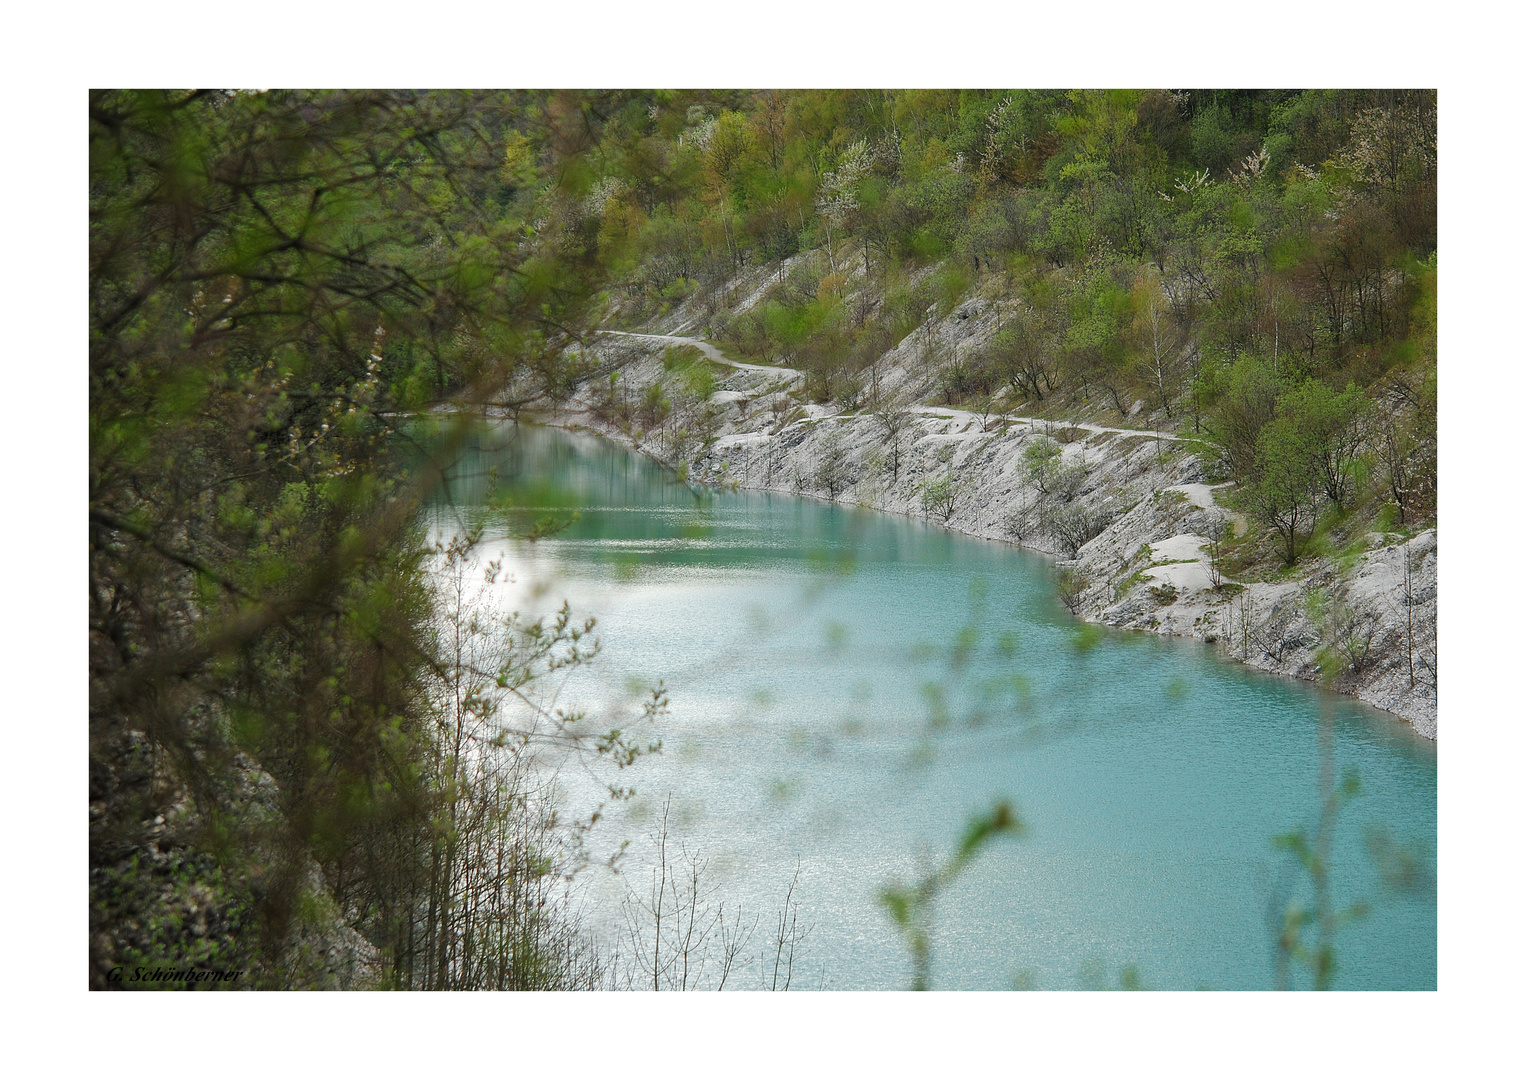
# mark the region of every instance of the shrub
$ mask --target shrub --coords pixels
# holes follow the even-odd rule
[[[815,478],[817,487],[825,489],[828,499],[834,499],[838,493],[853,482],[848,462],[848,455],[842,444],[840,433],[834,431],[827,439],[822,455],[818,463]]]
[[[921,500],[925,512],[938,514],[945,523],[949,521],[956,507],[960,491],[960,483],[951,472],[941,477],[924,481],[921,490]]]
[[[1085,466],[1078,462],[1057,468],[1049,482],[1052,493],[1063,502],[1070,502],[1084,489],[1088,476],[1088,472]]]
[[[1060,541],[1069,557],[1073,558],[1083,546],[1102,532],[1113,519],[1114,511],[1110,506],[1088,507],[1079,503],[1062,507],[1047,516],[1046,524],[1049,531]]]
[[[1034,528],[1037,518],[1033,507],[1023,498],[1005,512],[1002,518],[1002,528],[1004,533],[1019,541]]]
[[[1069,569],[1061,571],[1055,578],[1058,597],[1072,614],[1078,614],[1083,602],[1084,595],[1091,585],[1090,579],[1080,571]]]

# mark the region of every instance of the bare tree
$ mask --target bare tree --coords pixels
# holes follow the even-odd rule
[[[1405,524],[1407,507],[1415,490],[1418,470],[1417,455],[1419,444],[1409,424],[1398,416],[1390,414],[1377,425],[1378,455],[1385,468],[1390,493],[1398,510],[1400,526]]]
[[[1406,621],[1406,634],[1408,677],[1409,686],[1412,690],[1415,685],[1414,658],[1414,598],[1412,565],[1406,550],[1402,555],[1404,564],[1403,593]]]
[[[1402,549],[1404,560],[1404,571],[1402,594],[1405,611],[1405,635],[1410,688],[1416,686],[1417,662],[1421,679],[1434,691],[1437,687],[1436,647],[1433,622],[1431,630],[1428,650],[1423,643],[1417,649],[1415,619],[1415,608],[1423,603],[1417,598],[1414,580],[1414,563],[1407,549]]]
[[[836,495],[852,483],[852,478],[848,462],[848,454],[843,444],[840,432],[834,430],[827,438],[817,465],[815,480],[818,487],[825,489],[828,499],[835,499]]]
[[[1134,358],[1130,364],[1145,382],[1152,384],[1167,418],[1173,417],[1173,404],[1179,394],[1180,356],[1185,339],[1173,316],[1177,306],[1165,290],[1165,283],[1158,274],[1143,269],[1135,278],[1130,302],[1135,312],[1127,335]]]
[[[1055,509],[1042,515],[1041,522],[1060,543],[1067,557],[1075,558],[1081,548],[1103,532],[1112,521],[1116,512],[1111,504],[1090,507],[1078,502]]]
[[[721,954],[719,964],[720,975],[716,990],[723,990],[736,962],[750,943],[761,917],[756,915],[750,924],[745,923],[740,907],[733,907],[729,925],[726,919],[722,905],[718,922],[718,929]]]
[[[1255,603],[1249,593],[1241,594],[1238,613],[1241,633],[1242,659],[1247,660],[1252,627],[1255,613]]]
[[[1021,489],[1014,504],[1008,508],[1002,519],[1002,526],[1004,533],[1021,543],[1024,536],[1030,532],[1035,524],[1034,505],[1030,500],[1026,489]]]
[[[670,831],[671,795],[651,835],[656,856],[645,891],[628,890],[624,905],[626,940],[632,950],[624,984],[659,991],[687,991],[725,988],[754,939],[761,916],[748,920],[743,907],[719,897],[719,887],[707,879],[709,862],[680,841],[675,850]],[[782,904],[770,948],[757,955],[762,989],[790,990],[802,943],[814,927],[800,925],[800,905],[795,898],[801,870],[798,863]]]
[[[913,417],[911,413],[894,402],[890,402],[883,408],[874,413],[875,418],[883,428],[890,448],[890,462],[892,470],[892,481],[898,478],[900,462],[901,434],[911,424]]]
[[[716,889],[704,881],[707,862],[681,844],[675,860],[670,854],[669,820],[672,796],[664,802],[660,822],[651,837],[657,849],[657,860],[651,871],[651,883],[645,894],[628,893],[625,906],[627,933],[635,962],[652,990],[687,990],[698,987],[709,959],[708,945],[722,923],[723,909],[711,902]]]
[[[1225,524],[1222,518],[1214,517],[1209,522],[1205,530],[1209,557],[1208,567],[1211,584],[1214,589],[1219,589],[1222,584],[1223,539],[1225,531]]]
[[[765,975],[765,989],[776,991],[790,989],[794,972],[797,949],[815,926],[801,928],[799,922],[799,904],[794,898],[801,871],[799,860],[780,910],[773,941],[774,949],[770,977]],[[768,959],[766,952],[762,958],[767,971]]]

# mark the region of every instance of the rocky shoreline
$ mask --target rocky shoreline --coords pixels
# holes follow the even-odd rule
[[[615,439],[677,470],[690,483],[784,492],[924,518],[966,535],[1016,544],[1054,556],[1061,598],[1077,617],[1117,627],[1192,637],[1214,645],[1222,655],[1262,670],[1316,682],[1402,717],[1427,739],[1437,738],[1435,654],[1437,541],[1434,528],[1414,536],[1368,533],[1359,551],[1305,558],[1277,580],[1239,582],[1223,574],[1212,554],[1216,544],[1246,532],[1245,520],[1219,503],[1191,443],[1166,434],[921,405],[847,411],[799,402],[799,371],[728,361],[705,343],[669,334],[602,337],[595,348],[600,374],[546,420]],[[643,424],[628,403],[648,400],[649,388],[673,385],[670,349],[676,344],[701,348],[722,373],[708,394],[674,392],[670,415],[660,424]],[[882,375],[881,400],[919,401],[916,366],[891,353]]]

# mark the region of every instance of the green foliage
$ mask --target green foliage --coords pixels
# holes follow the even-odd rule
[[[1312,437],[1290,417],[1279,416],[1267,424],[1258,435],[1252,481],[1246,486],[1245,497],[1250,508],[1265,525],[1275,530],[1282,539],[1285,565],[1292,566],[1296,560],[1299,535],[1313,520],[1318,473],[1315,458],[1316,448]]]
[[[1047,492],[1058,472],[1062,449],[1057,441],[1045,435],[1038,435],[1030,438],[1024,447],[1022,456],[1025,471],[1030,481],[1036,485],[1041,492]]]
[[[1243,478],[1253,473],[1259,438],[1262,430],[1276,415],[1278,399],[1283,390],[1283,382],[1268,365],[1252,356],[1242,356],[1223,373],[1223,389],[1218,393],[1211,430],[1222,449],[1232,475]]]
[[[934,278],[937,295],[938,311],[941,316],[946,316],[958,305],[972,284],[972,277],[962,264],[950,261],[938,270]]]
[[[1280,397],[1277,406],[1279,415],[1285,416],[1307,438],[1321,485],[1330,501],[1338,507],[1346,505],[1351,497],[1358,467],[1362,433],[1357,423],[1368,405],[1366,397],[1352,384],[1348,384],[1344,392],[1337,393],[1320,381],[1311,379]]]
[[[1091,587],[1091,581],[1085,574],[1073,569],[1065,569],[1056,574],[1056,593],[1069,612],[1074,615],[1079,613],[1085,592]]]
[[[606,301],[636,323],[683,302],[716,311],[716,289],[744,267],[767,268],[772,283],[760,304],[713,327],[740,355],[802,366],[815,399],[880,408],[876,363],[900,343],[951,403],[1009,387],[1014,399],[1129,409],[1143,399],[1221,448],[1222,468],[1292,563],[1322,501],[1410,529],[1434,515],[1436,496],[1435,93],[1423,91],[876,91],[538,93],[92,92],[90,104],[90,712],[92,805],[92,930],[123,925],[125,909],[99,904],[162,803],[188,798],[228,883],[227,906],[255,924],[271,972],[315,899],[302,882],[307,859],[345,871],[339,909],[393,912],[374,932],[395,958],[415,909],[420,860],[438,853],[442,784],[430,691],[438,594],[414,522],[440,470],[411,468],[399,419],[452,399],[519,409],[565,401],[594,371],[573,345]],[[612,382],[601,406],[679,459],[713,433],[714,368],[675,352],[666,378],[632,401]],[[920,328],[972,295],[1001,298],[997,332],[981,353],[948,352]],[[233,808],[251,767],[275,780],[281,821],[256,843]],[[1023,453],[1029,478],[1064,501],[1081,483],[1051,439],[1033,439]],[[951,518],[959,491],[951,474],[923,485],[924,509]],[[527,944],[517,979],[555,970],[556,946]],[[828,454],[816,482],[834,496],[846,470]],[[548,518],[516,529],[545,537],[566,522]],[[900,430],[889,432],[892,475],[900,468]],[[1045,519],[1081,536],[1091,521]]]
[[[961,480],[950,471],[941,476],[931,477],[923,481],[920,487],[921,500],[924,511],[930,514],[937,514],[945,523],[949,520],[957,507],[963,486]]]
[[[637,237],[627,249],[644,253],[634,317],[673,300],[675,278],[710,289],[743,265],[779,264],[776,294],[722,330],[745,354],[833,372],[883,329],[898,343],[933,311],[942,316],[995,270],[1020,292],[1039,285],[1030,309],[1050,322],[1042,334],[1007,333],[990,368],[1031,399],[1045,398],[1060,386],[1088,398],[1099,391],[1121,412],[1138,396],[1171,413],[1183,394],[1195,430],[1239,357],[1259,357],[1281,378],[1367,386],[1385,365],[1434,358],[1435,95],[1427,91],[830,91],[734,93],[690,92],[633,112],[600,135],[612,175],[598,228]],[[1243,474],[1254,447],[1254,430],[1233,439],[1236,475]],[[1165,286],[1141,323],[1140,282],[1153,276]],[[1036,342],[1020,364],[1009,363],[1030,338]],[[812,265],[809,289],[791,282]]]
[[[401,965],[444,833],[436,828],[452,778],[441,773],[434,688],[441,662],[432,628],[438,597],[416,517],[440,470],[413,467],[397,418],[451,396],[479,401],[511,384],[523,388],[511,407],[564,398],[585,372],[569,345],[591,306],[599,247],[573,199],[591,190],[578,135],[529,96],[412,93],[101,91],[90,96],[89,491],[92,984],[132,945],[133,912],[112,898],[130,854],[150,849],[143,824],[177,803],[194,807],[181,842],[216,856],[218,908],[240,913],[262,985],[291,985],[304,938],[336,911],[358,912],[390,964]],[[264,815],[245,812],[257,776],[274,783]],[[435,955],[421,967],[433,979],[475,979]],[[314,863],[338,886],[327,900],[307,885]],[[468,429],[459,424],[435,448],[447,463]]]
[[[691,397],[701,402],[708,400],[715,392],[717,380],[715,366],[697,349],[691,346],[677,346],[664,351],[663,364],[665,372],[670,373]]]
[[[998,802],[989,813],[972,817],[954,853],[938,868],[911,885],[893,882],[880,891],[880,903],[897,927],[911,954],[913,965],[912,990],[930,990],[930,950],[929,927],[934,903],[940,893],[962,874],[986,845],[999,836],[1021,837],[1026,829],[1008,802]]]
[[[1330,897],[1330,852],[1332,837],[1340,809],[1360,793],[1360,784],[1354,772],[1347,771],[1338,785],[1333,782],[1327,732],[1322,735],[1323,768],[1321,813],[1316,830],[1301,827],[1275,837],[1272,845],[1292,858],[1305,877],[1310,895],[1294,895],[1273,907],[1278,955],[1278,989],[1288,989],[1291,977],[1291,965],[1296,964],[1307,969],[1313,990],[1330,990],[1338,970],[1334,941],[1337,929],[1368,914],[1369,904],[1359,901],[1337,910]]]
[[[1134,571],[1114,585],[1114,601],[1121,600],[1131,592],[1133,588],[1147,580],[1144,569]]]

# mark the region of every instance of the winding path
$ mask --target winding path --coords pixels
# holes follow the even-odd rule
[[[695,347],[713,361],[740,370],[786,376],[793,382],[805,379],[805,374],[797,369],[780,366],[751,364],[730,359],[713,345],[703,339],[676,335],[627,332],[604,329],[598,333],[629,337]],[[1055,422],[1027,417],[1010,417],[1010,422],[1029,425],[1046,424],[1078,428],[1095,433],[1112,433],[1128,436],[1144,436],[1167,441],[1182,441],[1180,436],[1146,429],[1132,429],[1111,427],[1076,421]],[[922,405],[911,405],[908,410],[924,417],[944,417],[980,424],[983,431],[985,424],[981,414],[957,408]],[[838,413],[833,419],[852,419]]]
[[[751,364],[733,360],[727,357],[717,348],[703,339],[671,335],[628,332],[604,329],[598,333],[664,342],[676,345],[686,345],[695,347],[711,360],[740,370],[788,376],[792,380],[804,378],[804,373],[794,369],[776,366]]]

